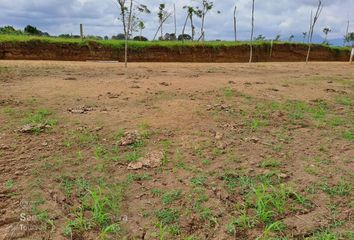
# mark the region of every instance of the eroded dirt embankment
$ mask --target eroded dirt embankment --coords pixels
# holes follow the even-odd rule
[[[15,60],[60,60],[75,61],[98,60],[114,60],[123,61],[124,57],[124,50],[115,48],[106,47],[90,41],[87,45],[69,44],[60,44],[46,43],[38,41],[31,41],[29,42],[5,43],[0,43],[0,59]],[[143,49],[131,49],[129,52],[129,61],[136,62],[247,62],[249,59],[249,47],[248,45],[233,47],[222,47],[216,48],[199,46],[193,47],[178,47],[174,48],[160,47],[147,47]],[[290,44],[275,44],[270,57],[270,45],[262,45],[254,46],[254,54],[253,61],[258,62],[279,61],[277,62],[304,61],[306,57],[307,49],[306,45]],[[320,46],[313,46],[310,59],[312,61],[347,61],[349,58],[349,51],[341,51]]]

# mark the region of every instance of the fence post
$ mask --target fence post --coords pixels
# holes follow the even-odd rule
[[[82,41],[84,39],[83,28],[83,24],[80,24],[80,35]]]
[[[352,48],[350,56],[350,61],[349,59],[350,65],[353,61],[354,55],[354,48]]]

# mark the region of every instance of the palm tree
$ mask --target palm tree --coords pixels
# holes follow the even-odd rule
[[[305,43],[305,40],[307,36],[307,32],[302,32],[303,38],[303,43]]]
[[[192,41],[194,40],[195,32],[195,27],[193,21],[193,16],[196,15],[197,17],[201,17],[202,15],[202,11],[197,8],[195,8],[192,6],[184,6],[183,9],[187,9],[187,15],[184,26],[182,32],[182,36],[184,36],[185,32],[186,25],[188,21],[188,19],[190,20],[191,28],[192,34],[191,32]]]
[[[164,18],[165,14],[166,16],[165,6],[166,8],[165,4],[160,4],[159,7],[158,16],[160,25],[162,26],[160,27],[161,33],[161,40],[163,37],[163,22],[162,22]]]
[[[328,36],[328,34],[332,31],[329,27],[325,27],[323,30],[323,32],[325,35],[325,41],[323,42],[327,43],[328,41],[327,42]]]
[[[142,37],[142,32],[144,28],[145,30],[145,25],[143,21],[140,21],[138,25],[138,26],[140,30],[140,41]]]
[[[214,3],[208,0],[202,0],[202,10],[200,12],[200,16],[202,20],[201,27],[201,35],[199,39],[200,41],[200,38],[203,42],[205,39],[205,33],[204,29],[205,17],[206,16],[208,12],[212,10],[214,6]],[[217,12],[220,13],[220,11]]]

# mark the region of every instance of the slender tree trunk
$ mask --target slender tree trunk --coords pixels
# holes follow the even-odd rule
[[[237,7],[235,4],[234,11],[234,16],[233,14],[234,18],[234,37],[236,43],[237,40],[237,20],[236,15]]]
[[[255,0],[252,0],[252,24],[251,33],[250,48],[250,56],[249,63],[253,62],[252,61],[253,55],[253,42],[254,26],[254,14],[255,4]]]
[[[311,42],[310,38],[312,27],[313,22],[312,24],[313,19],[312,16],[313,16],[313,12],[311,10],[310,21],[310,26],[308,34],[308,49],[306,59],[306,63],[308,63],[309,59],[309,57],[311,49],[311,45],[310,41]]]
[[[318,5],[315,16],[314,17],[312,22],[312,17],[311,18],[311,23],[312,23],[310,29],[309,44],[308,51],[306,59],[306,63],[308,63],[310,55],[312,42],[314,29],[317,21],[321,13],[323,8],[321,0],[319,0]]]
[[[140,42],[142,39],[142,27],[140,30]]]
[[[161,33],[161,38],[163,41],[163,25],[162,18],[160,23],[161,25],[160,24],[161,28],[160,26]]]
[[[194,25],[193,24],[193,16],[194,15],[190,14],[190,20],[192,32],[191,35],[192,33],[191,39],[192,37],[192,41],[194,41],[195,29]]]
[[[204,43],[205,39],[205,34],[204,29],[205,17],[206,13],[203,12],[202,16],[202,20],[201,33],[201,39]]]
[[[184,38],[185,30],[188,20],[190,14],[187,14],[187,15],[182,31],[182,37],[184,39],[182,39],[184,43],[185,39]]]
[[[175,29],[174,33],[177,38],[177,27],[176,12],[176,7],[174,3],[174,29]]]
[[[343,45],[344,46],[345,46],[347,41],[346,38],[348,36],[349,30],[350,21],[348,19],[347,24],[347,26],[344,40]]]
[[[171,16],[171,13],[167,14],[169,15],[166,15],[164,19],[163,18],[161,22],[160,20],[160,24],[154,36],[153,40],[155,40],[158,34],[158,33],[162,27],[162,26],[167,19]]]
[[[130,0],[129,16],[128,20],[127,29],[125,33],[125,68],[127,68],[128,64],[128,40],[130,32],[132,18],[133,4],[133,0]]]

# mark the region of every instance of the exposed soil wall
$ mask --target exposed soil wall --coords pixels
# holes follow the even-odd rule
[[[47,43],[39,41],[31,41],[27,42],[5,43],[0,43],[0,59],[15,60],[65,60],[70,61],[103,60],[113,60],[124,61],[124,53],[123,49],[109,48],[90,41],[87,45],[69,44],[59,44]],[[220,47],[216,48],[199,46],[195,47],[178,47],[174,48],[160,47],[148,47],[141,49],[129,49],[129,61],[136,62],[247,62],[249,59],[249,47],[248,45],[233,47]],[[260,62],[277,61],[281,62],[290,61],[304,61],[306,57],[307,49],[306,45],[292,44],[275,44],[273,47],[273,53],[270,58],[270,45],[260,45],[254,46],[254,62]],[[350,51],[341,51],[320,46],[313,46],[310,59],[312,61],[349,61]]]

